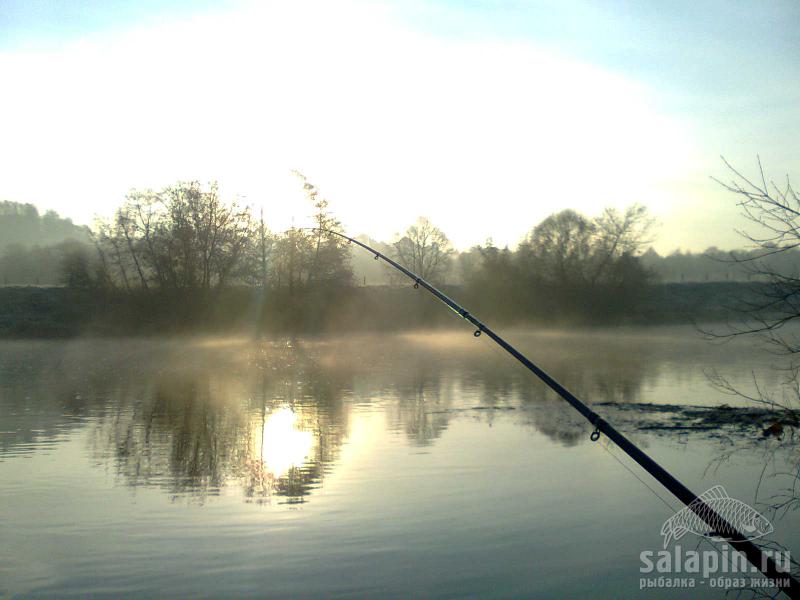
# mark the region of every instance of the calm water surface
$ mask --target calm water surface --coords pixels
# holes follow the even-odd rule
[[[14,597],[421,597],[638,597],[641,550],[661,550],[660,525],[672,514],[667,506],[614,459],[630,464],[619,452],[589,441],[589,429],[527,373],[484,341],[466,332],[304,340],[255,341],[242,339],[26,341],[0,342],[0,595]],[[745,386],[754,374],[769,388],[779,379],[770,357],[746,345],[711,346],[688,327],[565,333],[509,331],[509,337],[579,396],[596,403],[615,402],[623,405],[597,407],[696,492],[722,483],[731,495],[747,502],[762,501],[788,485],[779,473],[792,458],[778,444],[728,430],[681,433],[640,429],[634,402],[713,405],[733,400],[710,387],[705,373],[714,370]],[[793,511],[775,520],[774,541],[800,553],[800,521]],[[649,590],[648,597],[684,597],[686,592]],[[723,596],[718,590],[698,589],[692,595]],[[757,482],[766,463],[768,467],[756,499]]]

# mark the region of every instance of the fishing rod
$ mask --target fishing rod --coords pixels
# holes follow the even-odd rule
[[[336,231],[314,228],[320,232],[335,235],[361,247],[374,255],[374,260],[382,260],[411,279],[415,289],[424,288],[463,319],[476,327],[473,336],[478,337],[485,334],[535,375],[594,426],[590,439],[596,442],[603,433],[660,483],[715,531],[733,532],[726,541],[735,549],[742,553],[753,566],[777,585],[791,598],[800,598],[800,583],[790,573],[780,570],[774,560],[711,508],[706,502],[691,491],[620,432],[543,370],[459,304],[420,276],[368,245]]]

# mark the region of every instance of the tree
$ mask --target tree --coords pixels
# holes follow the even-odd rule
[[[641,205],[633,204],[622,213],[612,208],[606,208],[601,215],[594,220],[596,235],[596,239],[594,243],[594,265],[592,270],[591,279],[592,285],[608,275],[613,266],[614,262],[626,256],[631,257],[639,255],[644,246],[652,242],[649,235],[656,221],[648,213],[647,208]]]
[[[86,247],[78,243],[73,243],[67,245],[64,249],[64,254],[62,260],[62,265],[63,281],[66,286],[72,288],[88,288],[93,287],[93,281],[90,273],[91,263]]]
[[[607,208],[599,217],[592,219],[570,209],[549,216],[536,226],[520,244],[515,259],[520,285],[529,291],[518,300],[533,310],[576,317],[604,318],[629,315],[638,309],[649,289],[650,272],[642,265],[639,255],[645,244],[649,242],[648,235],[653,223],[644,207],[635,205],[621,212]]]
[[[633,205],[621,213],[614,208],[606,208],[598,218],[590,219],[570,209],[551,215],[534,228],[523,243],[522,251],[534,262],[540,276],[553,282],[559,282],[566,286],[575,285],[595,286],[607,279],[617,277],[620,271],[614,265],[625,256],[634,257],[640,253],[643,247],[651,241],[649,234],[654,224],[646,208],[640,205]]]
[[[543,278],[569,285],[596,285],[613,276],[616,263],[625,257],[635,257],[639,255],[643,247],[651,241],[649,235],[654,223],[646,208],[640,205],[633,205],[621,213],[614,208],[606,208],[598,218],[590,219],[571,209],[564,210],[548,217],[533,229],[521,245],[522,255],[526,255]]]
[[[397,260],[407,268],[416,273],[424,279],[435,282],[443,279],[450,267],[450,259],[454,251],[449,240],[442,230],[436,227],[426,217],[419,217],[416,222],[408,228],[404,236],[394,243],[394,253]]]
[[[35,245],[44,246],[51,246],[70,239],[83,242],[88,241],[88,232],[87,228],[75,225],[70,219],[60,217],[55,211],[48,210],[42,216],[34,205],[6,201],[0,201],[0,252],[8,244],[17,243],[30,247]]]
[[[522,253],[528,256],[528,260],[540,279],[565,286],[580,285],[587,283],[591,275],[591,261],[594,250],[594,242],[597,226],[591,220],[571,209],[567,209],[548,217],[533,229],[524,242]]]
[[[512,319],[524,313],[525,309],[531,310],[530,289],[519,276],[519,271],[514,255],[507,247],[500,249],[490,239],[482,246],[477,246],[460,255],[459,260],[467,296],[482,313],[490,313],[493,318]]]
[[[259,215],[258,234],[259,238],[257,262],[258,262],[259,285],[264,289],[268,284],[267,258],[271,247],[271,240],[269,240],[266,227],[262,208]]]
[[[761,421],[763,437],[779,437],[794,451],[797,439],[795,431],[800,425],[800,338],[787,326],[800,318],[800,275],[797,268],[787,269],[792,259],[783,264],[775,258],[793,258],[800,246],[800,201],[788,176],[781,187],[767,179],[759,158],[757,179],[748,178],[722,158],[733,177],[729,182],[716,181],[735,196],[743,216],[751,225],[750,229],[737,231],[750,245],[749,253],[730,253],[729,262],[746,269],[755,280],[748,288],[748,293],[737,301],[738,323],[723,331],[705,331],[711,338],[756,337],[765,341],[772,351],[774,368],[785,373],[781,394],[763,388],[753,373],[753,391],[744,390],[719,374],[710,374],[711,383],[720,391],[768,407]],[[773,477],[788,478],[786,488],[773,496],[769,506],[775,513],[800,508],[799,480],[800,462],[795,455],[792,463],[778,471],[773,470]],[[778,366],[775,354],[783,354],[788,364]]]
[[[278,288],[286,288],[291,299],[299,289],[342,287],[349,286],[352,282],[352,270],[350,264],[350,253],[346,241],[330,232],[341,230],[341,224],[329,208],[329,203],[314,184],[310,183],[302,173],[293,171],[301,182],[303,192],[314,210],[313,218],[314,228],[291,228],[282,234],[275,236],[271,241],[270,266],[273,285]]]
[[[291,297],[296,289],[304,285],[308,278],[308,265],[312,250],[312,237],[302,230],[293,227],[283,234],[276,237],[273,246],[273,254],[271,262],[273,281],[276,287],[286,287]]]
[[[120,281],[127,290],[138,288],[144,290],[154,287],[159,289],[200,290],[221,289],[233,280],[249,276],[241,270],[253,248],[255,237],[255,227],[248,208],[239,207],[235,202],[225,203],[219,195],[217,184],[213,182],[206,190],[197,182],[180,182],[157,193],[150,190],[132,190],[110,223],[100,223],[94,236],[101,262],[106,268],[108,281]]]
[[[732,175],[732,180],[727,183],[714,179],[735,196],[742,215],[754,226],[749,230],[738,230],[739,234],[750,243],[751,251],[745,254],[730,253],[729,260],[745,269],[751,277],[763,284],[752,287],[749,296],[739,299],[740,323],[726,335],[759,334],[771,344],[790,355],[800,354],[800,342],[795,337],[782,334],[781,329],[791,322],[800,319],[800,276],[796,268],[788,269],[776,261],[776,257],[791,255],[800,247],[800,199],[794,190],[788,177],[784,185],[779,187],[773,181],[768,182],[759,158],[757,182],[747,177],[722,158]],[[800,365],[795,365],[795,378],[800,372]]]
[[[320,192],[318,188],[313,184],[301,173],[295,172],[302,181],[304,191],[308,200],[314,209],[313,219],[314,225],[312,244],[314,253],[310,256],[308,278],[309,283],[343,284],[350,283],[352,278],[352,270],[350,266],[350,255],[344,239],[330,232],[341,232],[341,224],[329,209],[329,202]]]

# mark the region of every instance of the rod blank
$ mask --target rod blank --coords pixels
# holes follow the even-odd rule
[[[375,260],[381,259],[411,279],[415,289],[423,287],[462,318],[476,327],[474,337],[485,334],[523,365],[570,405],[595,427],[591,440],[596,441],[603,433],[678,499],[712,527],[734,532],[727,541],[735,549],[742,553],[763,575],[778,582],[789,582],[783,585],[779,588],[791,598],[800,598],[800,584],[793,576],[778,569],[775,561],[710,507],[701,499],[620,432],[509,343],[455,301],[424,279],[368,245],[338,232],[329,230],[321,230],[326,233],[335,235],[357,245],[374,254]]]

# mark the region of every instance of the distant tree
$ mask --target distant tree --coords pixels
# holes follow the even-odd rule
[[[650,241],[648,235],[653,223],[645,209],[636,205],[621,213],[613,209],[606,209],[599,217],[592,219],[570,209],[549,216],[534,228],[518,247],[515,258],[520,285],[529,290],[528,294],[520,298],[519,302],[549,314],[570,313],[576,316],[594,316],[600,318],[629,313],[635,310],[649,289],[650,274],[639,258],[642,248]]]
[[[349,249],[344,239],[330,232],[341,232],[341,223],[330,210],[328,201],[314,184],[310,183],[306,177],[297,171],[297,176],[302,180],[304,191],[308,200],[314,209],[313,219],[314,227],[312,234],[312,254],[309,258],[309,266],[308,277],[309,283],[319,282],[341,284],[351,284],[352,274]]]
[[[262,288],[266,288],[268,284],[268,256],[271,251],[272,241],[265,224],[264,218],[263,207],[259,214],[258,235],[258,254],[256,259],[258,264],[258,275],[259,273],[258,283]]]
[[[635,204],[621,213],[614,208],[606,208],[601,215],[594,220],[596,238],[593,244],[594,262],[591,275],[591,282],[595,284],[607,275],[615,262],[625,256],[632,257],[641,253],[642,248],[652,242],[650,235],[655,222],[644,206]]]
[[[310,259],[313,253],[313,236],[303,230],[293,227],[281,235],[277,236],[274,241],[271,265],[273,284],[278,288],[284,287],[288,289],[290,296],[308,281]]]
[[[445,276],[450,266],[450,258],[454,251],[449,240],[442,230],[436,227],[426,217],[419,217],[416,222],[408,228],[403,237],[394,243],[394,255],[400,263],[426,280],[439,281]]]
[[[273,287],[282,288],[288,291],[290,298],[294,297],[296,291],[315,288],[350,287],[353,275],[350,260],[350,249],[346,241],[330,232],[341,230],[341,225],[330,209],[328,200],[324,198],[317,187],[308,181],[302,173],[294,171],[302,185],[302,190],[314,211],[313,216],[314,228],[292,228],[281,234],[273,236],[270,241],[270,276]]]
[[[124,245],[130,260],[134,266],[142,289],[148,289],[148,278],[145,274],[143,253],[144,249],[140,237],[140,231],[139,224],[137,220],[135,204],[136,200],[132,198],[133,194],[129,195],[128,200],[117,212],[115,216],[115,233],[117,237],[118,243]]]
[[[28,284],[33,283],[37,273],[36,265],[34,263],[32,252],[22,244],[16,243],[5,246],[0,255],[0,271],[2,274],[4,284]]]
[[[475,247],[461,254],[459,262],[467,295],[481,311],[489,313],[496,317],[510,319],[521,316],[532,308],[531,293],[528,282],[520,278],[519,269],[513,252],[507,247],[500,249],[489,239],[484,245]]]
[[[215,182],[205,189],[197,182],[181,182],[158,193],[149,190],[131,191],[111,222],[100,224],[95,234],[96,243],[110,281],[119,280],[126,289],[155,287],[163,289],[205,290],[224,288],[232,279],[245,277],[239,268],[245,263],[255,241],[255,228],[249,209],[240,207],[234,202],[222,202]]]
[[[535,227],[523,242],[522,257],[526,257],[529,268],[533,268],[541,279],[564,285],[581,285],[588,282],[592,274],[592,260],[595,249],[594,244],[597,227],[591,220],[571,209],[567,209],[548,217]]]
[[[91,262],[87,248],[83,245],[74,244],[64,250],[61,267],[63,275],[63,282],[67,287],[74,288],[89,288],[93,287],[93,281],[91,273]]]
[[[529,261],[542,278],[565,285],[585,285],[594,286],[618,275],[614,265],[624,257],[636,257],[650,240],[649,235],[654,223],[644,206],[634,205],[621,213],[613,208],[606,208],[598,218],[590,219],[571,209],[564,210],[548,217],[533,229],[521,246],[521,256]]]
[[[0,251],[8,244],[18,243],[30,248],[34,246],[50,246],[69,239],[84,242],[88,241],[88,229],[73,224],[71,220],[60,217],[55,211],[48,210],[42,216],[34,205],[3,201],[0,205]]]
[[[13,285],[59,285],[64,283],[64,265],[66,256],[72,253],[79,252],[86,253],[92,249],[88,244],[74,240],[67,240],[57,244],[46,246],[28,246],[21,244],[10,244],[0,251],[0,282]],[[94,269],[94,265],[90,260],[90,267]]]

